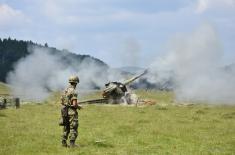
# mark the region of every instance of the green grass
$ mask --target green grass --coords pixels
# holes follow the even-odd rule
[[[139,97],[145,99],[149,99],[154,100],[159,104],[170,104],[174,102],[174,96],[173,92],[168,91],[164,91],[150,90],[144,90],[140,89],[142,90],[136,90],[135,92],[138,96]]]
[[[235,106],[214,106],[204,105],[176,106],[172,104],[174,95],[170,92],[146,91],[140,90],[136,93],[150,99],[157,100],[157,104],[153,106],[140,107],[136,107],[113,105],[85,105],[83,110],[79,111],[79,138],[76,142],[81,146],[76,149],[70,149],[62,148],[60,144],[61,129],[58,125],[60,107],[58,104],[58,95],[53,96],[43,104],[32,104],[24,105],[19,109],[8,108],[0,111],[0,155],[8,155],[55,154],[62,155],[66,154],[97,155],[111,154],[116,155],[134,155],[177,154],[183,155],[196,154],[215,154],[219,155],[228,154],[228,155],[235,154]],[[55,101],[51,100],[56,97]]]

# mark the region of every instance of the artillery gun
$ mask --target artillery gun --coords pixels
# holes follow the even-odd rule
[[[84,103],[92,104],[95,103],[109,103],[116,104],[125,102],[128,104],[130,104],[131,103],[130,94],[128,91],[127,86],[137,79],[141,77],[147,73],[147,70],[144,71],[144,72],[131,78],[127,80],[122,83],[123,82],[110,82],[105,84],[105,87],[102,92],[102,97],[101,99],[89,100],[80,102],[81,104]]]

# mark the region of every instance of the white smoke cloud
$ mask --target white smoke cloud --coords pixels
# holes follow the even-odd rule
[[[49,89],[54,89],[59,88],[65,84],[65,81],[61,80],[64,79],[66,75],[71,74],[72,71],[68,70],[63,70],[63,65],[59,63],[59,58],[51,55],[47,52],[49,51],[44,51],[40,49],[35,48],[30,55],[25,58],[21,59],[17,64],[14,71],[10,73],[9,74],[7,82],[12,85],[14,94],[17,95],[23,96],[23,98],[36,99],[41,99],[47,97]]]
[[[29,46],[28,50],[30,54],[16,63],[13,71],[8,74],[7,81],[12,87],[13,94],[22,98],[26,100],[36,100],[40,101],[44,99],[49,96],[52,91],[60,91],[66,88],[68,84],[68,78],[72,75],[78,75],[80,80],[78,87],[79,93],[80,95],[95,88],[103,88],[105,83],[110,81],[114,81],[122,79],[120,72],[108,68],[97,64],[94,59],[89,58],[85,56],[79,63],[79,60],[75,58],[71,58],[65,50],[62,52],[53,52],[52,49],[35,46]],[[66,61],[64,60],[66,57]]]
[[[161,82],[172,77],[175,85],[174,88],[177,100],[190,101],[208,102],[215,103],[235,103],[235,78],[234,80],[235,73],[231,71],[230,72],[226,71],[223,67],[222,59],[224,54],[220,44],[220,42],[214,28],[207,24],[205,24],[198,29],[190,35],[180,35],[174,38],[170,44],[169,50],[168,54],[151,65],[150,70],[156,76],[150,77],[150,82]]]
[[[85,90],[92,89],[95,87],[99,88],[104,87],[104,83],[115,79],[120,78],[119,73],[114,71],[105,69],[105,68],[100,66],[96,63],[90,59],[86,58],[81,61],[83,62],[76,62],[76,60],[71,60],[70,64],[66,63],[62,60],[65,55],[61,55],[61,53],[56,54],[49,51],[49,49],[37,47],[29,47],[30,54],[26,57],[18,61],[18,62],[15,66],[14,71],[10,72],[7,79],[8,83],[12,86],[14,95],[19,96],[24,99],[36,100],[40,100],[44,99],[53,91],[63,90],[68,84],[68,78],[72,75],[78,75],[81,81],[78,86],[80,90]]]
[[[235,78],[235,69],[225,70],[223,62],[223,57],[224,53],[216,32],[214,28],[207,24],[206,24],[190,34],[178,35],[171,41],[167,54],[163,57],[156,60],[150,67],[150,74],[148,74],[148,81],[152,83],[166,83],[166,85],[170,78],[174,83],[173,89],[176,95],[177,100],[184,101],[219,103],[224,103],[235,104]],[[118,71],[112,70],[106,70],[95,63],[86,59],[81,62],[75,62],[68,64],[62,61],[64,55],[52,53],[44,48],[32,47],[34,48],[30,48],[31,54],[21,60],[16,64],[13,72],[9,73],[8,82],[13,86],[15,95],[31,99],[44,99],[49,95],[51,91],[63,90],[67,86],[68,77],[75,74],[79,76],[81,82],[78,86],[79,90],[90,89],[97,87],[103,87],[106,82],[111,81],[121,81],[125,79]]]

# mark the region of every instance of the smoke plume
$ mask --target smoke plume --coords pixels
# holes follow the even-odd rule
[[[235,102],[235,65],[224,67],[223,58],[224,53],[217,35],[215,29],[206,23],[190,34],[178,35],[173,38],[169,44],[166,55],[154,61],[149,68],[149,72],[147,75],[147,81],[154,86],[158,85],[162,88],[170,88],[175,92],[177,101],[185,101],[234,104]],[[78,75],[81,82],[78,86],[80,90],[87,90],[97,88],[103,88],[104,84],[109,81],[120,81],[126,78],[118,71],[97,65],[96,62],[86,58],[79,62],[75,59],[67,56],[66,52],[58,53],[50,51],[50,48],[41,48],[37,46],[35,47],[31,46],[29,49],[30,54],[26,57],[20,60],[15,66],[14,71],[10,72],[8,76],[8,83],[12,86],[14,94],[22,98],[31,99],[36,99],[40,100],[44,99],[53,91],[61,90],[65,88],[70,75]],[[130,53],[138,51],[138,48],[130,48]],[[134,43],[129,47],[138,47]]]
[[[19,96],[24,99],[37,100],[41,100],[46,98],[52,91],[56,91],[63,90],[68,84],[68,78],[72,75],[78,75],[81,81],[78,86],[80,90],[88,90],[103,87],[105,83],[116,78],[120,78],[119,73],[111,70],[109,70],[107,66],[102,66],[98,65],[95,61],[90,58],[84,58],[81,63],[75,60],[77,59],[70,58],[64,53],[52,52],[51,49],[35,46],[29,46],[28,50],[30,53],[28,56],[18,61],[14,68],[14,71],[10,72],[7,79],[8,83],[12,86],[14,95]]]
[[[155,83],[164,82],[172,78],[174,84],[173,89],[176,95],[176,98],[181,101],[209,102],[212,103],[222,103],[235,104],[235,73],[233,68],[229,70],[224,68],[222,59],[224,54],[220,44],[220,42],[214,28],[207,24],[205,24],[198,29],[194,32],[189,35],[179,35],[174,38],[170,43],[169,49],[167,54],[163,57],[157,60],[151,65],[150,70],[150,75],[154,75],[148,77],[150,82]]]

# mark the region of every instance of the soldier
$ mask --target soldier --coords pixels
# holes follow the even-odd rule
[[[65,88],[65,90],[61,97],[61,102],[62,106],[61,111],[62,121],[61,119],[60,125],[63,126],[62,145],[62,146],[66,147],[68,146],[67,143],[68,135],[69,137],[70,143],[70,147],[75,147],[75,141],[78,135],[77,128],[78,130],[78,114],[77,109],[79,109],[79,111],[82,107],[78,104],[77,98],[76,87],[79,82],[79,78],[76,76],[72,76],[69,78],[69,82],[70,84],[66,90]]]

